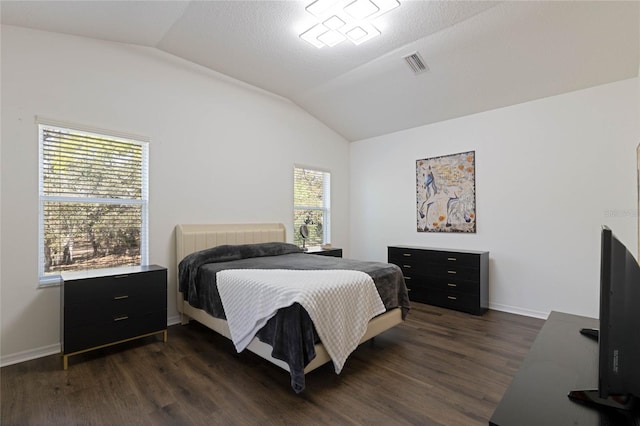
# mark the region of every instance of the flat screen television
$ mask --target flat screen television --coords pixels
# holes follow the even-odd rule
[[[621,409],[636,409],[640,398],[640,265],[623,243],[605,225],[601,232],[601,265],[600,286],[599,329],[581,329],[580,333],[598,339],[598,389],[588,390],[574,390],[569,393],[569,398],[579,402]]]

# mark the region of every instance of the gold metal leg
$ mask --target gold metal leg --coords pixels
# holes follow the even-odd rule
[[[69,356],[75,355],[99,349],[134,340],[162,333],[163,337],[163,341],[165,344],[168,340],[168,330],[164,329],[166,330],[161,331],[157,331],[133,337],[113,342],[90,348],[85,349],[64,355],[63,356],[63,369],[66,370],[68,369],[68,360]]]

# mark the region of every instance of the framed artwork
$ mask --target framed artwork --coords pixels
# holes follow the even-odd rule
[[[416,162],[416,198],[417,232],[443,232],[476,233],[475,163],[475,151],[469,151],[450,155],[418,160]]]

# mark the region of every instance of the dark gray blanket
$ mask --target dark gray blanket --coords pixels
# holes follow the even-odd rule
[[[180,290],[191,306],[201,309],[218,318],[225,318],[215,279],[217,272],[226,269],[261,269],[328,270],[333,269],[362,271],[371,276],[387,310],[398,307],[402,309],[403,320],[410,309],[408,295],[401,270],[395,265],[386,263],[362,261],[301,253],[299,247],[284,243],[266,243],[241,246],[221,246],[188,256],[181,262],[179,268]],[[257,334],[257,338],[273,347],[272,356],[289,364],[292,388],[299,393],[304,389],[304,368],[316,356],[314,346],[318,339],[312,322],[306,310],[296,303],[289,307],[281,309]]]
[[[266,243],[235,245],[222,245],[195,252],[185,257],[179,264],[179,280],[180,290],[183,294],[185,299],[191,303],[191,297],[197,298],[200,267],[205,264],[212,263],[227,262],[236,260],[279,255],[298,252],[303,250],[293,244],[277,242],[268,242]]]

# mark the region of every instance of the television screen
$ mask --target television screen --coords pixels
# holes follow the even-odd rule
[[[579,331],[588,336],[596,336],[599,345],[598,376],[598,389],[593,390],[571,391],[569,397],[574,400],[623,409],[632,409],[640,395],[640,265],[623,243],[616,237],[608,227],[603,227],[601,236],[600,314],[598,331],[583,329]]]

